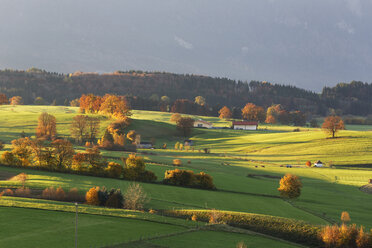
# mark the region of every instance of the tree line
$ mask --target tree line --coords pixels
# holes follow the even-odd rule
[[[45,104],[66,105],[83,94],[93,93],[99,95],[105,92],[126,96],[128,103],[135,109],[171,111],[172,107],[176,108],[178,112],[182,112],[182,107],[178,107],[179,101],[184,101],[183,105],[188,105],[188,114],[218,115],[218,110],[225,105],[232,109],[236,108],[240,109],[245,103],[250,102],[266,108],[274,104],[279,104],[289,111],[298,110],[305,113],[315,114],[324,116],[330,114],[345,115],[349,114],[358,115],[367,115],[372,113],[372,101],[369,97],[372,93],[372,84],[356,81],[349,83],[341,83],[333,87],[324,87],[320,94],[293,86],[257,81],[246,82],[232,80],[225,78],[215,78],[197,75],[134,71],[118,72],[100,75],[96,73],[81,73],[65,74],[51,73],[35,68],[26,71],[8,70],[0,70],[0,90],[8,97],[19,96],[25,104]],[[206,102],[195,102],[194,98],[202,95]]]

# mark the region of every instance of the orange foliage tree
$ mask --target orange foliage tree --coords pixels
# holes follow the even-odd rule
[[[13,105],[22,105],[23,103],[23,98],[20,96],[13,96],[13,97],[9,99],[10,104]]]
[[[289,199],[297,198],[300,196],[301,192],[302,184],[300,180],[296,175],[288,174],[287,173],[280,181],[280,187],[278,188],[278,192],[279,190],[281,196],[285,198],[291,198]]]
[[[38,119],[38,125],[36,131],[36,136],[39,138],[53,139],[55,138],[57,134],[56,127],[56,118],[52,115],[45,112],[41,114]]]
[[[247,103],[243,109],[242,110],[242,117],[247,120],[251,120],[260,121],[262,122],[265,121],[266,114],[263,108],[252,103]]]
[[[98,192],[99,192],[99,187],[92,187],[88,192],[87,190],[86,197],[86,203],[90,205],[94,205],[98,206],[100,203]]]
[[[232,117],[232,113],[230,109],[226,106],[225,106],[221,108],[218,113],[219,113],[219,118],[222,119],[230,119]]]
[[[338,116],[327,116],[322,126],[322,129],[327,133],[333,136],[331,137],[334,138],[336,133],[340,130],[346,129],[345,128],[344,123],[342,119]]]
[[[101,105],[100,110],[101,112],[117,118],[120,119],[124,119],[130,116],[131,115],[131,111],[128,103],[125,97],[121,97],[119,96],[106,94],[103,98],[103,101]]]
[[[280,112],[282,109],[281,105],[279,104],[275,105],[273,105],[267,108],[266,114],[266,118],[265,122],[268,123],[274,124],[275,123],[278,121],[278,117]]]

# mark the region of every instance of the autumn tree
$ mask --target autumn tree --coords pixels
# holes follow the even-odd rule
[[[305,126],[306,124],[306,116],[303,112],[299,111],[292,111],[291,113],[290,111],[291,123],[292,121],[293,125],[298,126]]]
[[[93,142],[96,140],[100,130],[100,119],[96,117],[93,117],[89,116],[87,117],[86,118],[86,135],[87,139],[91,142]]]
[[[243,109],[242,110],[242,115],[243,119],[248,120],[264,122],[265,120],[266,114],[263,108],[252,103],[247,103]]]
[[[344,123],[342,119],[338,116],[329,116],[327,117],[326,117],[324,122],[322,126],[322,129],[327,133],[333,136],[331,137],[334,138],[335,138],[336,133],[340,130],[346,129],[345,128]]]
[[[137,135],[135,130],[130,130],[127,134],[127,139],[133,143],[135,141],[136,135]]]
[[[80,102],[78,101],[81,99],[75,99],[71,101],[70,102],[70,106],[73,107],[79,107],[80,106]]]
[[[83,113],[97,113],[100,109],[102,102],[102,97],[93,95],[94,94],[85,95],[83,94],[79,100],[80,111]]]
[[[232,117],[232,113],[230,109],[226,106],[225,106],[221,108],[218,113],[219,113],[219,118],[222,119],[230,119]]]
[[[206,99],[202,96],[199,96],[195,97],[195,103],[201,106],[207,105],[206,104]]]
[[[341,217],[340,218],[343,224],[349,223],[351,220],[349,213],[347,211],[343,211],[341,214]]]
[[[118,97],[120,96],[106,94],[103,98],[103,101],[100,108],[100,112],[114,117],[119,119],[123,119],[127,118],[131,115],[131,111],[128,103],[125,97]]]
[[[72,144],[68,140],[56,139],[51,144],[51,145],[53,149],[53,153],[56,163],[57,169],[61,169],[65,167],[70,167],[72,163],[72,159],[75,152]]]
[[[125,134],[125,130],[129,125],[131,123],[126,120],[120,119],[122,120],[117,120],[111,123],[107,128],[108,129],[110,133],[115,134],[121,135]]]
[[[171,115],[170,120],[172,122],[176,122],[182,117],[179,113],[175,113]]]
[[[0,105],[10,104],[9,103],[9,101],[6,95],[2,93],[0,93]]]
[[[280,181],[280,186],[278,189],[278,190],[283,198],[288,198],[290,199],[297,198],[300,196],[301,192],[302,184],[300,180],[296,175],[288,174],[287,173]]]
[[[82,115],[78,115],[74,117],[73,116],[73,120],[71,124],[71,135],[77,142],[81,143],[85,140],[87,132],[87,116]]]
[[[124,194],[124,199],[125,199],[124,203],[124,207],[128,209],[136,210],[140,210],[143,209],[145,202],[146,204],[149,200],[149,199],[141,186],[137,183],[134,183],[130,185],[129,186]]]
[[[189,117],[181,117],[177,122],[176,124],[179,131],[183,133],[184,137],[187,137],[191,132],[194,125],[194,119]]]
[[[45,105],[46,104],[45,100],[41,97],[36,97],[34,101],[34,104],[37,105]]]
[[[90,205],[94,205],[98,206],[100,203],[98,194],[99,190],[99,187],[93,187],[87,191],[86,196],[86,203]]]
[[[39,138],[53,139],[55,138],[57,134],[56,125],[56,118],[52,115],[45,112],[41,114],[38,119],[38,125],[36,131],[36,136]]]
[[[265,122],[267,123],[274,124],[278,121],[278,117],[280,112],[282,109],[281,105],[279,104],[275,105],[273,105],[267,108],[266,114],[266,118]]]
[[[13,97],[9,99],[10,104],[13,105],[22,105],[23,103],[23,98],[20,96],[13,96]]]

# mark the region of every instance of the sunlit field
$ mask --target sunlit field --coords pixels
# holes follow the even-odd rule
[[[290,218],[318,225],[340,222],[341,211],[349,211],[352,222],[372,229],[372,195],[363,192],[358,189],[372,179],[372,133],[368,126],[347,126],[347,130],[340,131],[335,139],[331,139],[319,128],[300,127],[298,132],[293,130],[298,127],[278,125],[259,125],[258,131],[246,131],[226,129],[194,129],[190,137],[195,143],[194,149],[178,151],[174,149],[174,144],[185,140],[176,129],[175,124],[169,121],[171,114],[167,113],[147,111],[133,111],[133,121],[126,131],[135,130],[140,134],[143,141],[155,141],[155,149],[140,149],[137,154],[145,158],[147,169],[153,171],[158,177],[157,183],[140,183],[151,199],[144,207],[148,209],[215,209],[239,212],[260,214]],[[179,220],[136,213],[130,223],[121,219],[123,216],[107,217],[107,213],[100,214],[98,210],[88,210],[87,214],[82,217],[81,246],[85,247],[127,242],[140,239],[140,235],[152,236],[154,228],[160,234],[176,233],[196,227],[191,221]],[[23,230],[18,238],[21,244],[28,239],[32,242],[41,243],[45,233],[37,234],[34,230],[42,226],[51,238],[43,247],[49,247],[53,239],[58,240],[61,223],[73,223],[73,209],[62,213],[63,208],[70,209],[61,203],[52,203],[53,206],[43,207],[48,201],[19,200],[23,198],[3,197],[0,201],[0,213],[5,219],[2,223],[3,228],[10,226],[8,238],[1,239],[1,245],[15,248],[17,237],[14,230]],[[20,137],[22,130],[29,136],[34,136],[38,115],[44,111],[55,115],[57,122],[57,130],[60,137],[69,137],[72,118],[79,113],[79,108],[55,106],[0,106],[0,138],[5,144],[3,151],[11,149],[11,141]],[[146,241],[147,246],[156,245],[167,247],[193,247],[195,240],[200,240],[202,247],[233,247],[242,240],[250,247],[295,247],[290,244],[258,236],[209,230],[199,230]],[[124,192],[131,182],[126,180],[75,175],[1,166],[0,173],[26,173],[30,176],[25,186],[36,189],[42,189],[51,186],[67,189],[77,187],[82,193],[94,186],[104,186],[108,188],[119,188]],[[182,161],[181,169],[187,169],[197,172],[204,171],[213,177],[217,190],[204,190],[164,185],[160,184],[166,170],[174,169],[173,161],[176,157]],[[303,184],[302,194],[297,200],[287,201],[280,198],[277,190],[279,179],[288,172],[299,176]],[[111,161],[121,162],[120,158],[128,156],[126,151],[101,151]],[[74,230],[73,226],[66,228],[66,237],[60,237],[60,247],[70,246]],[[196,118],[209,121],[220,127],[229,127],[231,122],[211,117],[201,117]],[[21,187],[21,183],[4,179],[0,183],[0,188]],[[305,166],[306,161],[314,162],[320,160],[325,163],[325,168],[309,168]],[[105,117],[101,117],[101,133],[111,121]],[[142,235],[129,230],[131,225],[142,230]],[[110,227],[122,230],[110,237]],[[95,227],[104,225],[107,229],[99,233]],[[162,223],[147,223],[145,218],[151,218]],[[56,224],[44,225],[48,220],[55,218]],[[211,148],[211,154],[204,154],[202,148]],[[165,142],[168,149],[159,149]],[[89,241],[89,234],[97,238]],[[83,150],[83,146],[74,147]],[[20,209],[9,206],[24,207]],[[32,210],[32,208],[49,210]]]

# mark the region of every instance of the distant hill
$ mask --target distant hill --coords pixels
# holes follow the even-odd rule
[[[365,115],[372,114],[372,84],[357,82],[339,84],[333,88],[325,87],[321,94],[288,85],[281,85],[255,81],[247,82],[237,81],[226,78],[215,78],[197,75],[167,73],[163,72],[149,72],[135,71],[117,72],[105,74],[75,72],[71,74],[63,74],[47,72],[43,70],[33,68],[26,71],[4,70],[0,71],[0,91],[10,97],[18,95],[23,97],[25,104],[33,104],[36,97],[43,97],[48,104],[56,100],[57,105],[62,105],[84,94],[92,93],[98,95],[109,93],[128,96],[131,101],[133,108],[142,109],[157,110],[160,96],[168,96],[171,100],[170,105],[177,99],[188,99],[193,101],[196,96],[203,96],[209,106],[214,107],[214,112],[221,106],[226,105],[232,108],[241,109],[248,101],[265,107],[275,104],[281,104],[288,110],[300,110],[308,113],[324,115],[332,109],[339,114],[346,114]]]

